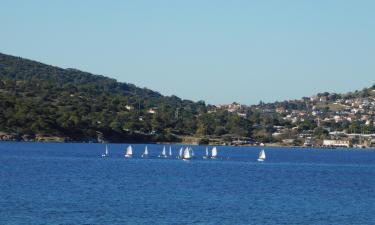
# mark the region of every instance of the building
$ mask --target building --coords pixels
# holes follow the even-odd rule
[[[150,114],[155,114],[156,112],[156,110],[152,108],[150,108],[147,112]]]
[[[126,105],[125,108],[128,110],[133,110],[134,108],[134,107],[130,105]]]
[[[277,109],[276,107],[276,112],[279,113],[285,113],[286,111],[284,107],[278,107]]]
[[[304,147],[314,147],[315,144],[313,139],[311,137],[307,137],[305,140],[304,145]]]
[[[345,147],[349,148],[350,146],[350,141],[346,140],[325,140],[324,139],[322,147],[323,146],[324,147]]]

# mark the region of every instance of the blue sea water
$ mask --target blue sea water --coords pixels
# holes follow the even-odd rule
[[[149,159],[140,159],[145,145],[133,145],[135,157],[126,160],[123,156],[127,144],[109,144],[110,158],[100,158],[106,146],[99,144],[16,143],[15,143],[0,143],[0,225],[107,224],[264,224],[375,224],[375,151],[355,150],[278,149],[266,147],[267,161],[262,164],[256,161],[260,148],[252,147],[219,147],[219,158],[215,160],[202,160],[206,146],[194,146],[196,159],[188,161],[173,159],[160,159],[156,157],[162,149],[162,145],[148,145],[151,156]],[[172,146],[175,155],[181,146]]]

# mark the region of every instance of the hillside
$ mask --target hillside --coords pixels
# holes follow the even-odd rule
[[[320,93],[311,97],[307,97],[297,100],[292,100],[251,106],[251,110],[259,111],[263,114],[274,115],[282,119],[286,123],[290,126],[275,126],[268,135],[272,137],[272,142],[282,142],[297,145],[305,145],[309,146],[313,143],[318,146],[323,144],[323,139],[328,139],[343,143],[347,145],[364,147],[375,146],[375,85],[370,87],[343,94],[331,93]]]
[[[118,82],[113,79],[84,72],[74,69],[64,69],[17,57],[0,54],[0,105],[1,109],[0,116],[0,133],[14,136],[18,139],[29,139],[55,137],[65,140],[74,141],[95,141],[99,138],[110,141],[178,141],[172,130],[177,134],[190,134],[195,132],[195,128],[190,119],[196,116],[199,108],[205,108],[205,103],[196,103],[173,96],[166,97],[152,90],[139,88],[131,84]],[[183,117],[175,117],[176,109]],[[164,113],[154,113],[158,110]]]

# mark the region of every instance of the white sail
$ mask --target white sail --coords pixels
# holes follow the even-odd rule
[[[192,157],[190,148],[188,147],[187,146],[183,152],[182,158],[185,159],[190,159]]]
[[[266,155],[264,150],[260,150],[262,151],[259,153],[258,161],[264,161],[266,159]]]
[[[147,157],[149,153],[148,151],[148,147],[146,145],[143,155],[142,153],[142,157]]]
[[[182,158],[183,154],[183,148],[181,147],[179,151],[179,158]]]
[[[130,144],[127,148],[126,152],[125,157],[131,157],[133,153],[133,149],[131,145]]]
[[[109,156],[109,152],[107,144],[106,146],[105,153],[101,155],[103,156],[101,157],[105,157]]]
[[[169,150],[169,156],[172,156],[172,149],[170,145]]]
[[[166,151],[166,147],[164,146],[162,151],[160,155],[159,156],[159,157],[163,157],[166,158],[167,156]]]
[[[166,147],[165,146],[163,147],[162,156],[166,156]]]
[[[216,158],[218,153],[217,149],[218,148],[214,147],[211,152],[211,156],[212,158]]]
[[[207,146],[205,150],[205,155],[202,157],[205,159],[209,158],[209,151]]]

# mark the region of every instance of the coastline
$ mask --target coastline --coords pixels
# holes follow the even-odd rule
[[[326,150],[366,150],[371,151],[375,150],[375,148],[373,147],[357,148],[359,147],[322,147],[318,146],[314,147],[298,146],[289,146],[274,144],[275,143],[269,144],[265,144],[264,146],[256,145],[248,145],[250,144],[245,145],[211,144],[213,143],[207,144],[188,143],[184,142],[143,142],[135,141],[113,142],[101,142],[79,141],[55,141],[57,140],[42,141],[28,140],[30,141],[16,140],[0,140],[0,143],[38,143],[45,144],[49,143],[62,144],[144,144],[167,145],[179,145],[202,146],[209,146],[232,147],[247,147],[262,148],[285,149],[303,149]]]

